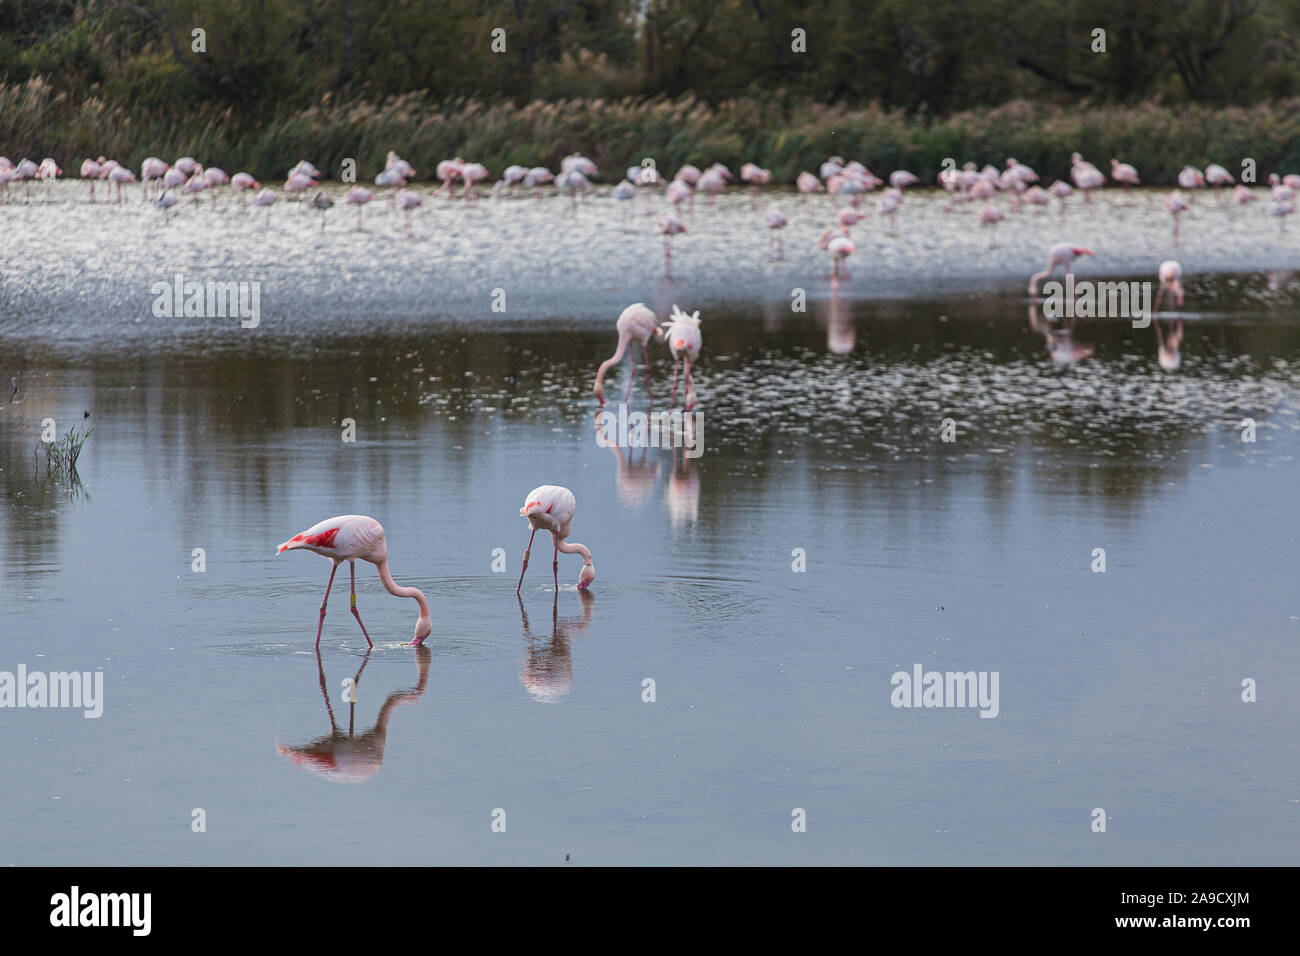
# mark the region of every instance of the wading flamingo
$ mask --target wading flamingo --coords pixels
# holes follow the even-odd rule
[[[432,631],[429,607],[424,594],[415,587],[399,587],[394,581],[389,570],[384,530],[378,521],[368,516],[346,515],[325,520],[279,545],[276,553],[299,549],[311,551],[332,560],[333,566],[321,606],[316,643],[318,648],[325,615],[327,602],[337,568],[345,560],[349,562],[351,575],[351,610],[369,645],[374,646],[357,611],[355,588],[355,560],[362,559],[376,565],[379,578],[385,589],[394,596],[415,599],[419,608],[412,644],[420,645]]]
[[[1176,244],[1179,238],[1179,216],[1188,209],[1188,200],[1180,190],[1174,190],[1166,197],[1165,204],[1166,209],[1173,218],[1173,239]]]
[[[1074,259],[1081,255],[1093,256],[1094,252],[1085,248],[1072,246],[1067,243],[1057,243],[1050,247],[1048,262],[1044,269],[1029,278],[1028,295],[1035,296],[1038,282],[1052,275],[1058,265],[1064,266],[1066,275],[1072,274],[1073,270],[1072,266]]]
[[[635,373],[635,361],[634,350],[628,349],[631,342],[640,342],[645,363],[647,390],[649,394],[651,385],[650,362],[646,345],[650,338],[657,330],[657,320],[653,312],[641,302],[626,307],[617,319],[618,344],[613,355],[599,366],[593,388],[593,392],[603,406],[604,402],[603,379],[607,371],[618,364],[627,351],[630,366],[625,403],[630,395],[630,389]]]
[[[256,206],[263,206],[267,207],[267,214],[264,228],[269,228],[270,208],[274,203],[278,201],[278,196],[272,188],[263,188],[254,198],[252,203]]]
[[[1176,306],[1181,307],[1184,301],[1184,295],[1181,283],[1182,269],[1181,264],[1176,260],[1164,260],[1159,266],[1158,271],[1159,286],[1155,304],[1155,313],[1159,312],[1163,299],[1167,291],[1171,300]]]
[[[1111,179],[1122,184],[1125,196],[1128,196],[1130,188],[1140,184],[1139,176],[1135,168],[1131,164],[1122,163],[1117,159],[1111,158]]]
[[[856,251],[856,247],[848,237],[832,227],[825,230],[816,243],[819,248],[825,250],[829,255],[832,266],[832,279],[838,279],[841,272],[841,261]],[[848,278],[847,267],[843,267],[843,274]]]
[[[344,203],[356,205],[358,210],[357,229],[359,232],[362,228],[362,211],[365,204],[370,202],[373,198],[373,193],[364,187],[359,185],[353,185],[344,196]]]
[[[692,408],[696,398],[692,375],[692,367],[700,352],[702,345],[702,336],[700,330],[700,316],[698,310],[688,315],[674,304],[671,319],[662,325],[662,331],[674,358],[674,374],[670,409],[675,401],[679,363],[684,366],[685,391],[685,411],[689,412]]]
[[[1006,214],[999,209],[991,205],[986,207],[979,213],[979,219],[982,225],[992,227],[989,248],[990,250],[996,248],[996,229],[997,223],[1006,220]]]
[[[666,276],[671,279],[672,236],[686,232],[687,228],[681,220],[671,213],[663,212],[656,218],[655,231],[664,236]]]
[[[562,486],[546,485],[534,489],[527,495],[525,504],[520,510],[520,515],[527,518],[532,528],[528,545],[525,551],[517,593],[519,595],[528,565],[533,539],[538,530],[544,530],[551,534],[555,548],[553,563],[555,585],[558,592],[558,556],[560,552],[581,554],[584,561],[576,588],[581,591],[586,591],[596,576],[590,550],[584,545],[567,542],[576,508],[576,498],[570,490]]]
[[[780,260],[784,258],[783,251],[783,240],[780,231],[788,226],[788,218],[777,209],[771,209],[765,215],[765,222],[769,232],[769,256],[774,243],[777,251],[776,259]]]

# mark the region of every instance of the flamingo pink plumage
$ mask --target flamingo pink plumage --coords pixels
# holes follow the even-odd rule
[[[1080,247],[1075,247],[1067,243],[1057,243],[1050,247],[1048,263],[1043,270],[1030,277],[1028,288],[1028,293],[1031,297],[1036,294],[1038,282],[1052,274],[1058,265],[1064,266],[1066,275],[1072,274],[1072,266],[1074,259],[1081,255],[1094,256],[1091,250]]]
[[[578,590],[586,591],[595,577],[594,567],[590,550],[585,545],[567,542],[576,509],[576,498],[568,488],[554,485],[544,485],[533,489],[526,498],[525,504],[520,510],[520,516],[527,518],[532,528],[528,545],[525,552],[517,592],[518,596],[527,569],[532,542],[538,529],[551,533],[555,548],[553,566],[556,588],[558,592],[558,552],[582,554],[584,562],[577,585]]]
[[[702,348],[702,335],[700,331],[700,313],[696,311],[689,315],[683,312],[678,306],[674,304],[671,318],[662,325],[662,331],[674,358],[674,373],[670,408],[675,401],[679,364],[684,366],[685,392],[685,411],[691,411],[696,397],[692,375],[692,367]]]
[[[294,536],[277,547],[277,554],[289,550],[308,550],[330,559],[333,566],[321,606],[316,643],[318,648],[328,599],[337,567],[344,561],[349,561],[351,574],[351,610],[369,645],[374,646],[357,611],[355,588],[355,560],[362,559],[376,565],[380,581],[391,595],[415,599],[419,609],[412,644],[419,645],[430,635],[432,629],[428,603],[423,592],[413,587],[400,587],[394,582],[389,569],[384,528],[375,518],[358,515],[344,515],[325,520]]]
[[[653,312],[641,302],[626,307],[617,319],[618,344],[613,355],[599,366],[593,390],[600,403],[604,404],[603,378],[608,370],[620,362],[625,352],[628,353],[630,367],[627,390],[624,401],[628,398],[635,373],[635,362],[634,351],[628,349],[631,342],[641,342],[646,372],[647,388],[649,392],[651,380],[647,344],[650,338],[657,330],[657,320]]]

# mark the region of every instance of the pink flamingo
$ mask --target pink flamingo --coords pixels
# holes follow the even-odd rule
[[[164,190],[178,188],[184,185],[188,180],[188,175],[178,167],[174,166],[164,172],[162,182]]]
[[[528,566],[532,543],[537,531],[542,530],[551,534],[555,548],[553,563],[555,586],[558,592],[558,555],[561,551],[567,554],[574,553],[582,555],[583,563],[577,586],[580,591],[586,591],[596,576],[590,550],[584,545],[568,542],[576,507],[576,498],[570,490],[562,486],[544,485],[534,489],[527,495],[525,504],[520,510],[520,515],[528,519],[532,529],[525,553],[517,591],[518,596]]]
[[[121,187],[123,183],[135,182],[137,177],[129,170],[120,166],[115,166],[110,172],[108,178],[116,184],[116,195],[119,205],[121,201]]]
[[[477,184],[488,177],[489,173],[487,168],[483,165],[478,163],[467,163],[462,168],[460,174],[465,186],[464,195],[467,200],[477,199],[478,191]]]
[[[345,560],[349,562],[351,575],[351,610],[369,645],[374,647],[357,610],[355,588],[355,560],[362,559],[376,565],[379,577],[385,589],[394,596],[415,599],[419,608],[412,644],[419,646],[432,631],[429,607],[424,594],[415,587],[399,587],[394,581],[389,570],[384,530],[378,521],[368,516],[346,515],[324,520],[278,546],[276,553],[300,549],[314,552],[332,560],[333,566],[321,606],[316,643],[319,647],[328,598],[338,566]]]
[[[423,201],[419,195],[402,187],[394,195],[394,200],[397,208],[403,211],[406,216],[406,233],[411,234],[411,210],[421,205]]]
[[[435,175],[442,183],[437,192],[448,190],[448,199],[454,198],[454,188],[456,180],[460,177],[465,164],[464,160],[458,157],[453,159],[440,161],[435,168]]]
[[[1173,239],[1176,244],[1179,238],[1179,216],[1188,209],[1188,202],[1182,191],[1174,190],[1166,197],[1165,204],[1166,209],[1173,218]]]
[[[809,194],[817,192],[825,191],[825,187],[816,175],[812,174],[811,172],[803,171],[796,177],[796,188],[802,195],[805,203]]]
[[[1090,204],[1091,191],[1102,186],[1105,181],[1104,175],[1092,164],[1084,160],[1079,152],[1074,152],[1071,158],[1072,167],[1071,176],[1074,180],[1075,186],[1084,192],[1085,203]]]
[[[1060,214],[1063,218],[1066,210],[1065,203],[1066,199],[1073,193],[1073,188],[1067,183],[1056,179],[1048,189],[1049,193],[1058,198],[1060,205]]]
[[[881,214],[889,217],[891,226],[890,230],[891,234],[897,234],[896,219],[896,214],[903,202],[903,194],[899,188],[890,186],[881,196],[878,202],[878,210]]]
[[[1185,190],[1192,190],[1201,187],[1205,185],[1205,180],[1203,175],[1197,168],[1190,166],[1185,166],[1179,173],[1177,179],[1179,186]],[[1190,203],[1190,197],[1185,197],[1189,203]]]
[[[982,225],[992,227],[989,250],[996,248],[996,227],[998,222],[1005,221],[1007,215],[999,209],[991,205],[986,207],[979,213],[979,219]]]
[[[1219,164],[1210,163],[1205,167],[1204,174],[1205,181],[1209,184],[1214,186],[1217,193],[1222,196],[1220,189],[1224,186],[1231,186],[1234,182],[1234,178],[1228,170]],[[1222,206],[1222,197],[1220,203]]]
[[[358,212],[357,229],[359,232],[362,228],[362,214],[364,205],[370,202],[373,198],[373,193],[369,190],[359,185],[353,185],[344,196],[344,203],[356,205]]]
[[[1037,285],[1039,281],[1053,274],[1058,265],[1064,266],[1066,275],[1071,275],[1073,271],[1073,262],[1078,256],[1083,255],[1093,256],[1094,252],[1085,248],[1072,246],[1067,243],[1057,243],[1050,247],[1048,262],[1044,269],[1029,278],[1028,293],[1031,297],[1036,295]]]
[[[270,207],[278,201],[278,196],[274,190],[268,187],[263,189],[254,197],[253,202],[254,206],[264,206],[268,209],[264,228],[269,228]]]
[[[94,204],[94,197],[95,181],[100,178],[101,168],[100,162],[87,158],[82,163],[80,169],[80,176],[81,178],[90,180],[90,203]]]
[[[641,302],[626,307],[617,319],[618,342],[615,353],[600,365],[596,376],[593,392],[601,404],[605,403],[603,379],[607,371],[618,364],[627,351],[630,365],[627,389],[624,400],[628,399],[635,372],[634,350],[629,350],[629,343],[640,342],[645,363],[647,390],[649,394],[651,385],[650,362],[646,343],[657,330],[657,320],[653,312]]]
[[[208,167],[202,171],[203,180],[207,188],[212,190],[212,207],[215,208],[216,198],[216,194],[215,187],[231,183],[231,177],[218,167]]]
[[[241,195],[241,203],[244,201],[243,194],[246,190],[251,189],[256,190],[261,188],[257,180],[250,174],[241,171],[236,173],[231,177],[230,184],[231,188]]]
[[[866,213],[852,207],[847,207],[838,211],[836,217],[837,223],[843,232],[845,236],[851,236],[850,228],[860,222],[865,221],[867,217]]]
[[[1111,179],[1122,184],[1123,190],[1127,198],[1130,188],[1140,184],[1139,176],[1135,168],[1131,164],[1121,163],[1117,158],[1111,158]]]
[[[400,188],[406,186],[406,178],[398,167],[391,167],[384,170],[376,176],[374,181],[377,186],[390,187],[396,187]]]
[[[825,250],[829,255],[832,266],[832,279],[838,279],[841,272],[841,262],[857,250],[849,238],[832,227],[825,230],[816,243],[819,248]],[[843,267],[843,274],[848,277],[847,267]]]
[[[788,226],[788,219],[779,210],[771,209],[765,215],[765,222],[769,232],[769,256],[774,243],[777,250],[776,258],[780,260],[784,258],[783,251],[783,241],[780,231]]]
[[[1181,284],[1182,270],[1181,264],[1176,260],[1163,260],[1158,269],[1159,286],[1154,309],[1158,313],[1167,291],[1171,300],[1179,307],[1183,306],[1184,298],[1183,288]]]
[[[295,193],[300,193],[310,188],[318,185],[318,181],[312,177],[300,172],[292,172],[287,179],[283,188],[286,192]]]
[[[1258,200],[1258,196],[1248,187],[1242,184],[1237,184],[1233,190],[1233,197],[1237,204],[1244,205]]]
[[[149,184],[154,180],[162,178],[170,167],[167,163],[156,157],[148,157],[141,164],[142,200],[147,198],[150,191]]]
[[[47,202],[51,197],[51,183],[57,178],[62,175],[62,170],[54,159],[48,157],[43,159],[38,169],[38,177],[47,183]]]
[[[173,165],[177,169],[187,177],[191,176],[200,167],[196,160],[188,156],[184,156],[177,159]]]
[[[678,218],[670,212],[663,212],[657,217],[655,227],[656,233],[664,236],[666,276],[671,278],[671,252],[672,236],[687,232],[685,224]]]
[[[759,192],[762,186],[767,185],[771,182],[772,175],[770,171],[760,167],[753,163],[746,163],[741,168],[740,175],[742,180],[750,185],[751,209],[755,206]]]
[[[675,402],[679,362],[684,368],[685,390],[685,411],[690,412],[695,402],[696,395],[691,370],[702,348],[702,336],[700,330],[700,315],[697,310],[688,316],[675,304],[671,318],[662,324],[662,333],[667,341],[674,360],[674,374],[670,408]]]

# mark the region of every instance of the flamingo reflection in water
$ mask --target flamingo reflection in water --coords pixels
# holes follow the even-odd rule
[[[519,600],[526,651],[519,680],[532,698],[540,703],[560,703],[570,693],[573,683],[573,670],[570,639],[585,632],[590,623],[595,602],[594,594],[585,590],[577,593],[583,609],[580,618],[558,619],[558,591],[553,602],[550,638],[540,638],[531,630],[528,616],[521,597]]]
[[[1064,319],[1058,327],[1042,316],[1036,303],[1031,302],[1028,307],[1029,324],[1032,330],[1044,336],[1045,344],[1055,366],[1059,368],[1069,367],[1093,355],[1095,350],[1093,345],[1085,343],[1076,343],[1073,337],[1076,318],[1072,316]]]
[[[617,458],[616,488],[620,503],[629,508],[636,510],[640,508],[654,489],[660,466],[658,460],[648,460],[648,442],[638,449],[634,447],[626,450],[616,441],[605,441],[605,445]],[[617,433],[617,416],[612,410],[603,407],[597,409],[594,414],[595,431],[599,442],[608,435]],[[654,406],[650,405],[647,413],[652,412]]]
[[[319,648],[316,652],[320,687],[331,725],[331,732],[305,745],[287,746],[277,743],[277,752],[293,761],[297,765],[327,779],[341,783],[361,783],[373,777],[381,767],[384,757],[389,721],[395,707],[418,702],[427,688],[432,654],[426,645],[417,645],[415,649],[418,677],[417,685],[409,690],[394,691],[386,698],[371,729],[360,734],[355,733],[355,712],[359,682],[372,652],[368,650],[349,687],[340,687],[340,693],[348,702],[348,721],[346,733],[340,729],[336,720]]]

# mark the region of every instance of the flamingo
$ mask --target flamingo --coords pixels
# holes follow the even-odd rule
[[[995,248],[996,232],[996,227],[998,222],[1005,221],[1007,215],[999,209],[991,205],[986,207],[979,213],[979,218],[982,225],[992,227],[989,249]]]
[[[448,198],[454,198],[454,187],[456,179],[460,177],[465,164],[463,159],[457,158],[450,160],[443,160],[438,163],[435,170],[435,176],[443,182],[438,191],[448,190]],[[379,184],[378,177],[375,182]]]
[[[746,163],[741,168],[740,174],[742,181],[750,184],[751,208],[755,205],[761,187],[770,183],[772,176],[770,170],[762,168],[753,163]]]
[[[1164,260],[1159,266],[1158,271],[1159,286],[1154,310],[1158,313],[1166,291],[1174,303],[1179,307],[1183,306],[1184,298],[1183,288],[1181,284],[1182,270],[1181,264],[1176,260]]]
[[[95,181],[100,178],[101,168],[100,162],[87,158],[82,163],[80,169],[80,176],[81,178],[90,180],[90,203],[94,204],[94,197]]]
[[[610,196],[621,203],[625,203],[634,200],[636,195],[636,187],[632,183],[625,179],[614,186],[610,191]],[[623,225],[625,229],[627,225],[630,207],[625,205],[623,207]]]
[[[575,153],[563,158],[561,162],[561,172],[576,171],[586,178],[594,178],[599,172],[594,162],[580,154]]]
[[[416,172],[410,163],[400,157],[393,151],[389,151],[386,158],[385,169],[394,169],[405,179],[415,178]]]
[[[1042,207],[1050,204],[1051,198],[1050,193],[1036,185],[1030,187],[1026,192],[1023,198],[1026,203],[1033,205]]]
[[[1162,336],[1159,319],[1154,321],[1157,338],[1157,353],[1158,363],[1162,370],[1169,372],[1176,372],[1181,366],[1180,346],[1184,335],[1183,321],[1179,319],[1169,333],[1167,340]]]
[[[1090,204],[1091,190],[1101,187],[1105,181],[1104,175],[1092,164],[1084,160],[1079,152],[1074,152],[1071,158],[1072,167],[1071,176],[1075,182],[1075,186],[1084,192],[1085,202]]]
[[[1272,173],[1269,178],[1270,194],[1274,201],[1284,203],[1289,201],[1294,198],[1295,191],[1289,184],[1275,173]]]
[[[1062,217],[1065,215],[1065,201],[1073,192],[1073,188],[1068,184],[1058,179],[1048,188],[1048,192],[1052,195],[1057,197],[1060,203],[1060,213]]]
[[[680,207],[680,203],[685,200],[690,199],[693,206],[693,190],[690,184],[683,180],[676,179],[669,183],[665,191],[665,199],[675,207]]]
[[[838,211],[836,217],[837,224],[838,224],[845,236],[850,236],[850,228],[860,222],[865,220],[867,217],[866,213],[852,207],[847,207]]]
[[[690,164],[686,164],[681,167],[673,178],[694,187],[702,174],[698,168]]]
[[[889,217],[891,228],[891,234],[896,234],[896,214],[903,201],[903,194],[899,188],[892,186],[882,194],[878,203],[878,209],[881,214]]]
[[[319,647],[328,598],[338,566],[345,560],[349,562],[351,575],[351,610],[369,645],[374,647],[357,610],[355,588],[355,560],[362,559],[376,565],[379,578],[385,589],[395,596],[415,599],[419,608],[412,645],[420,645],[430,635],[432,629],[428,603],[423,593],[415,587],[399,587],[394,581],[389,570],[384,530],[380,522],[368,516],[347,515],[326,519],[278,546],[276,554],[289,550],[308,550],[330,559],[333,566],[321,606],[316,643]]]
[[[906,186],[913,185],[919,182],[918,177],[906,170],[897,170],[889,174],[889,183],[891,187],[897,190],[901,193]]]
[[[1235,201],[1240,205],[1244,205],[1258,200],[1258,196],[1248,187],[1242,184],[1237,184],[1233,190],[1233,196]]]
[[[569,169],[561,172],[555,181],[556,185],[562,192],[566,192],[570,195],[575,213],[577,209],[577,195],[580,190],[585,190],[590,184],[588,178],[579,169]]]
[[[202,173],[204,182],[208,188],[213,190],[212,195],[212,207],[215,208],[216,198],[215,187],[231,183],[231,177],[218,167],[207,167]]]
[[[1053,274],[1058,265],[1064,266],[1066,275],[1072,275],[1074,259],[1081,255],[1094,256],[1091,250],[1080,247],[1075,247],[1067,243],[1057,243],[1050,247],[1048,262],[1044,269],[1032,276],[1029,281],[1028,292],[1030,296],[1036,295],[1037,282]]]
[[[702,173],[695,185],[696,190],[708,194],[710,208],[715,202],[717,196],[726,190],[726,173],[715,165]]]
[[[541,202],[541,186],[554,181],[554,176],[546,167],[530,167],[522,182],[525,188],[533,189],[535,202]]]
[[[202,173],[201,167],[192,175],[182,187],[180,191],[181,195],[194,195],[194,202],[197,207],[199,199],[197,194],[208,187]]]
[[[1179,236],[1179,216],[1188,209],[1188,203],[1184,194],[1178,190],[1174,190],[1166,197],[1165,204],[1166,210],[1173,216],[1173,239],[1177,244]]]
[[[808,194],[823,191],[827,188],[821,182],[818,177],[810,172],[804,171],[799,174],[796,179],[796,187],[803,196],[803,201],[806,202]]]
[[[476,199],[478,194],[477,183],[487,178],[489,174],[488,170],[484,165],[477,163],[467,163],[462,168],[460,174],[465,186],[464,198],[468,200]]]
[[[529,171],[527,168],[520,165],[510,165],[503,171],[501,179],[498,182],[497,187],[506,187],[512,194],[517,185],[523,182]]]
[[[158,198],[154,200],[154,205],[163,211],[164,221],[166,221],[166,211],[176,205],[179,201],[179,197],[169,189],[165,189]]]
[[[656,220],[655,229],[657,233],[664,236],[666,276],[671,278],[671,250],[672,236],[686,232],[687,228],[683,222],[670,212],[661,212]]]
[[[230,184],[231,188],[241,194],[241,202],[243,201],[242,196],[243,192],[248,189],[261,189],[260,185],[249,173],[240,171],[231,177]]]
[[[605,404],[603,379],[607,371],[618,364],[627,350],[630,366],[627,390],[624,401],[630,396],[630,389],[635,373],[635,353],[627,347],[633,342],[641,342],[645,364],[648,393],[651,386],[650,363],[647,347],[648,340],[657,330],[657,320],[653,312],[641,302],[626,307],[617,319],[618,343],[614,354],[600,365],[596,376],[593,392],[601,404]]]
[[[305,160],[300,160],[286,175],[287,179],[296,176],[300,176],[309,179],[318,180],[322,177],[322,173],[312,164]]]
[[[696,311],[689,315],[681,311],[678,306],[674,304],[671,318],[662,325],[662,330],[674,359],[674,375],[670,409],[675,402],[679,362],[684,366],[685,392],[685,411],[690,412],[695,402],[696,396],[691,372],[693,364],[698,357],[702,346],[702,336],[700,330],[700,313]]]
[[[818,240],[817,247],[827,251],[832,264],[832,279],[838,279],[841,269],[840,262],[856,251],[856,247],[847,236],[837,232],[835,228],[831,227],[825,230]],[[847,277],[847,267],[843,273]]]
[[[373,198],[373,193],[369,190],[359,185],[353,185],[344,196],[344,202],[348,204],[353,204],[357,206],[358,212],[357,230],[362,230],[362,212],[364,205],[370,202]]]
[[[596,576],[590,550],[584,545],[568,542],[576,507],[576,500],[573,492],[564,487],[555,485],[543,485],[530,491],[519,513],[529,521],[532,530],[525,553],[517,591],[519,595],[528,565],[532,542],[538,529],[551,533],[555,549],[553,560],[553,571],[558,592],[558,556],[560,552],[581,554],[584,562],[579,577],[577,588],[581,591],[587,590]]]
[[[38,177],[47,183],[47,202],[50,198],[51,194],[51,183],[57,178],[62,175],[62,170],[54,159],[48,157],[43,159],[38,169]]]
[[[146,199],[149,191],[148,184],[155,179],[161,179],[170,167],[166,162],[156,157],[148,157],[141,163],[141,178],[144,196]]]
[[[421,205],[423,201],[419,195],[402,187],[394,195],[394,200],[397,208],[405,212],[406,216],[406,233],[411,234],[411,210]]]
[[[1291,215],[1294,211],[1294,203],[1290,200],[1277,199],[1269,206],[1268,215],[1279,218],[1280,228],[1280,233],[1285,234],[1285,217]]]
[[[195,172],[199,165],[196,160],[189,156],[185,156],[177,159],[173,166],[187,177],[191,176]]]
[[[1204,174],[1205,181],[1214,186],[1217,192],[1224,186],[1231,186],[1234,182],[1233,176],[1223,166],[1212,163],[1205,167]]]
[[[779,230],[784,229],[788,224],[788,219],[778,209],[771,209],[765,215],[765,222],[769,231],[769,254],[774,243],[777,249],[777,260],[783,259],[783,240]]]
[[[119,205],[121,201],[121,186],[123,182],[128,183],[137,181],[135,175],[129,170],[120,166],[114,166],[110,172],[108,178],[116,184],[116,194]]]
[[[1126,198],[1131,187],[1140,184],[1139,176],[1135,168],[1131,164],[1122,163],[1117,159],[1111,158],[1111,179],[1122,184]]]
[[[267,214],[264,228],[269,228],[270,207],[278,200],[278,196],[274,190],[268,187],[263,189],[254,197],[253,202],[254,206],[263,206],[267,207]]]
[[[1193,166],[1185,166],[1179,173],[1177,179],[1179,185],[1182,189],[1189,190],[1204,186],[1205,182],[1203,174]]]
[[[325,226],[325,214],[334,204],[332,200],[322,192],[318,192],[308,204],[313,208],[321,211],[321,228],[323,233]]]
[[[313,177],[301,172],[291,172],[286,181],[283,188],[286,192],[299,193],[303,192],[307,189],[318,185],[318,181]],[[302,201],[300,197],[298,201]]]
[[[164,172],[162,179],[164,190],[183,186],[188,180],[188,175],[178,167],[174,166]]]

